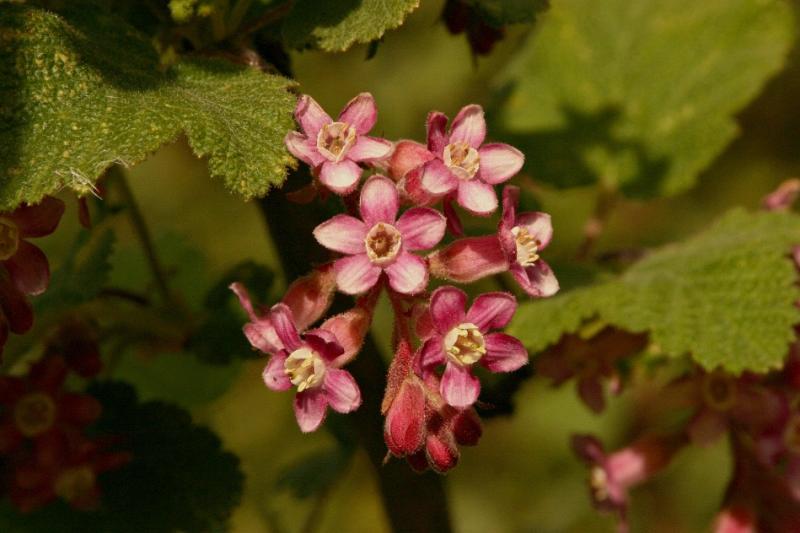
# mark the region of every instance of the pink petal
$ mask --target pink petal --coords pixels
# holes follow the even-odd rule
[[[512,294],[504,292],[491,292],[482,294],[476,297],[466,316],[467,322],[473,323],[483,332],[493,329],[499,329],[505,327],[510,321],[516,309],[517,305],[516,300]]]
[[[323,126],[332,122],[331,118],[311,96],[307,95],[302,95],[298,100],[295,110],[295,118],[308,138],[316,140],[319,131]]]
[[[519,265],[511,265],[510,270],[515,279],[519,282],[523,290],[529,295],[535,297],[549,297],[557,293],[559,289],[559,283],[552,270],[547,263],[540,259],[531,266],[524,268]]]
[[[261,318],[253,322],[247,323],[243,328],[246,337],[252,346],[264,353],[275,354],[284,349],[284,345],[280,340],[272,323],[267,318]]]
[[[366,161],[372,161],[385,158],[389,156],[393,150],[393,146],[391,142],[387,140],[379,138],[364,136],[360,136],[347,153],[347,157],[352,160],[357,162]]]
[[[480,147],[484,140],[486,135],[486,126],[483,109],[478,105],[473,104],[463,107],[453,121],[450,137],[448,143],[463,142],[476,149]]]
[[[292,352],[302,347],[302,343],[293,320],[292,313],[288,306],[282,303],[277,303],[270,309],[269,319],[274,327],[278,338],[288,352]]]
[[[401,253],[390,266],[386,267],[385,271],[389,279],[389,284],[392,289],[403,294],[417,294],[427,287],[429,279],[427,265],[423,259],[406,251],[402,251]]]
[[[368,229],[362,221],[348,215],[337,215],[316,227],[313,232],[315,239],[323,246],[331,250],[347,254],[357,254],[365,252],[365,240]]]
[[[361,404],[361,394],[357,383],[349,372],[339,369],[328,368],[325,377],[323,386],[326,393],[328,403],[333,410],[342,413],[348,413],[357,409]]]
[[[504,333],[490,333],[484,337],[487,353],[481,358],[480,362],[484,367],[493,372],[511,372],[516,370],[528,363],[528,354],[526,349],[518,339]]]
[[[265,384],[268,388],[274,391],[284,391],[290,389],[292,384],[285,371],[285,363],[286,357],[278,355],[271,356],[262,373],[262,377]]]
[[[332,263],[327,263],[316,268],[311,273],[297,279],[289,285],[281,301],[291,308],[296,327],[302,331],[315,322],[326,312],[332,301],[336,288],[335,274]]]
[[[457,200],[458,204],[472,213],[479,216],[487,216],[493,212],[498,207],[498,200],[495,192],[492,186],[478,179],[474,179],[466,181],[460,181],[458,185]]]
[[[370,131],[374,125],[377,119],[377,107],[373,96],[369,93],[364,92],[351,99],[345,107],[339,116],[338,121],[346,123],[354,127],[359,135],[363,135]]]
[[[13,256],[4,262],[6,268],[14,284],[22,293],[30,295],[38,295],[45,291],[49,283],[50,277],[50,271],[48,261],[44,253],[37,247],[24,240],[20,240],[17,251]]]
[[[458,187],[459,181],[457,177],[450,171],[440,159],[433,159],[424,165],[420,180],[422,188],[429,194],[436,195],[444,195],[454,190]]]
[[[54,232],[65,210],[65,205],[61,200],[47,195],[38,205],[28,205],[20,206],[13,212],[9,216],[19,228],[21,237],[42,237],[50,234]]]
[[[319,428],[325,418],[327,407],[327,402],[325,392],[320,388],[314,388],[299,393],[295,396],[294,403],[294,409],[296,418],[301,431],[305,433],[312,432]]]
[[[314,168],[328,160],[320,154],[316,146],[315,142],[311,141],[304,135],[293,130],[286,135],[284,142],[289,152],[297,158]]]
[[[345,351],[334,333],[320,328],[306,331],[304,338],[309,348],[317,352],[326,362],[331,363]]]
[[[540,250],[546,248],[552,238],[553,233],[553,229],[550,215],[542,212],[530,212],[520,214],[515,221],[514,226],[523,226],[531,236],[538,241]]]
[[[255,321],[259,318],[256,314],[248,291],[244,285],[239,282],[234,282],[229,287],[235,294],[239,300],[241,306],[246,312],[251,320]]]
[[[396,144],[389,163],[389,176],[395,179],[399,179],[405,176],[409,171],[421,166],[435,157],[425,146],[414,141],[402,140],[396,143]]]
[[[487,183],[495,185],[506,181],[518,173],[522,167],[524,162],[524,155],[517,149],[509,145],[500,143],[494,143],[482,146],[479,151],[480,160],[479,173],[479,177]]]
[[[512,229],[516,222],[516,209],[518,205],[520,189],[516,186],[508,185],[503,188],[502,195],[502,209],[501,226],[508,230]]]
[[[463,237],[464,235],[463,225],[453,205],[452,198],[449,196],[443,199],[442,206],[444,214],[446,218],[446,226],[448,231],[454,236],[459,237]]]
[[[32,306],[25,297],[13,284],[8,281],[0,281],[0,306],[2,306],[2,313],[8,323],[10,331],[16,334],[21,334],[26,332],[32,328],[34,319]]]
[[[427,141],[428,149],[436,155],[441,156],[445,147],[448,143],[448,139],[446,133],[446,128],[448,120],[447,116],[440,112],[430,112],[427,118]]]
[[[443,345],[443,340],[441,336],[436,336],[426,340],[421,349],[419,363],[423,369],[429,369],[445,362],[445,357]]]
[[[445,334],[459,324],[465,322],[465,308],[467,297],[466,292],[451,286],[444,286],[434,290],[431,296],[430,310],[435,329],[441,334]]]
[[[383,176],[376,175],[368,179],[361,191],[360,202],[360,212],[363,219],[369,229],[379,221],[394,225],[399,207],[399,194],[393,181]]]
[[[480,391],[480,382],[471,372],[469,368],[465,368],[455,364],[448,362],[445,369],[440,386],[440,392],[444,400],[450,405],[454,407],[467,407],[472,405],[478,398]]]
[[[339,259],[334,264],[337,285],[342,292],[349,294],[358,294],[364,292],[373,286],[377,282],[381,272],[381,268],[371,263],[366,254],[360,254]]]
[[[395,225],[402,235],[402,241],[405,248],[409,250],[420,250],[432,248],[440,242],[444,235],[446,224],[444,216],[434,209],[421,207],[408,209],[397,221]]]
[[[349,194],[355,190],[362,173],[362,169],[354,162],[348,159],[337,162],[327,161],[322,164],[319,179],[326,187],[335,193],[341,195],[345,195]]]

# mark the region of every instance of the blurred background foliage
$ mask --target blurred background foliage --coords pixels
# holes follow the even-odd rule
[[[261,385],[261,358],[198,359],[182,352],[135,349],[120,352],[113,376],[133,382],[144,399],[168,400],[190,409],[195,420],[216,430],[226,447],[240,457],[246,481],[243,500],[233,516],[231,532],[388,531],[372,469],[363,451],[341,451],[336,438],[326,431],[302,436],[293,420],[290,394],[273,394]],[[585,468],[569,453],[568,436],[575,432],[597,432],[612,448],[635,432],[640,407],[651,399],[647,380],[615,400],[602,416],[594,416],[580,403],[571,386],[555,390],[535,379],[526,381],[516,396],[514,415],[488,419],[480,446],[463,450],[460,465],[446,477],[454,529],[463,533],[613,531],[612,520],[593,511],[585,487]],[[305,50],[290,54],[300,90],[312,95],[328,110],[337,110],[357,92],[373,92],[380,108],[376,133],[391,138],[423,139],[426,113],[434,108],[453,116],[461,106],[476,101],[493,113],[504,71],[526,39],[527,28],[512,26],[490,56],[474,59],[465,38],[450,34],[439,19],[444,2],[424,1],[400,29],[386,34],[368,61],[369,45],[358,45],[339,55]],[[129,182],[151,228],[173,287],[189,305],[200,309],[211,285],[244,260],[269,266],[276,279],[261,281],[263,302],[276,301],[286,283],[257,207],[229,194],[219,181],[209,179],[206,162],[195,158],[184,139],[178,139],[130,170]],[[758,207],[761,197],[787,177],[800,174],[797,139],[800,134],[800,62],[794,48],[785,67],[736,118],[740,133],[700,175],[696,187],[668,198],[619,201],[597,246],[597,254],[640,248],[678,240],[701,229],[732,206]],[[662,477],[633,493],[633,530],[654,532],[701,531],[708,526],[721,500],[730,467],[723,443],[710,449],[691,448]],[[587,186],[558,191],[544,184],[532,173],[518,179],[528,184],[524,201],[552,214],[556,234],[547,256],[565,286],[570,286],[570,270],[559,271],[559,262],[571,261],[583,237],[583,225],[592,212],[597,188]],[[118,222],[111,278],[119,287],[141,287],[150,277],[131,228]],[[57,270],[79,226],[70,214],[58,234],[41,241]],[[372,329],[385,347],[389,342],[384,312]],[[702,9],[702,4],[680,2],[680,9]],[[659,65],[637,65],[639,77]],[[209,315],[208,328],[226,319]],[[230,350],[241,349],[241,339],[232,339]],[[298,217],[306,207],[296,206]]]

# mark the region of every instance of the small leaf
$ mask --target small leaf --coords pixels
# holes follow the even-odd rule
[[[685,242],[665,247],[652,253],[615,280],[571,291],[551,299],[521,305],[510,330],[533,352],[538,352],[557,341],[563,334],[576,332],[586,321],[595,317],[630,332],[648,332],[652,342],[668,355],[679,356],[688,353],[698,363],[709,370],[719,366],[736,373],[748,370],[761,372],[780,367],[795,336],[793,326],[800,323],[800,313],[794,303],[800,299],[796,268],[789,256],[791,246],[800,243],[800,216],[787,213],[750,213],[734,209],[708,230]]]
[[[507,139],[525,151],[527,168],[537,178],[562,188],[599,182],[633,196],[672,195],[692,187],[698,175],[735,136],[737,128],[732,116],[756,96],[768,78],[781,69],[793,40],[794,28],[791,7],[782,0],[644,0],[554,0],[542,22],[501,78],[503,85],[498,121],[508,134]]]
[[[208,156],[211,174],[223,178],[228,188],[246,198],[262,195],[285,179],[287,165],[295,164],[283,145],[283,138],[293,127],[294,97],[286,90],[293,86],[289,80],[217,60],[191,58],[164,70],[148,39],[116,17],[80,3],[65,18],[28,5],[6,4],[0,12],[0,201],[0,212],[24,202],[34,203],[65,185],[85,194],[105,169],[115,162],[131,165],[144,159],[150,152],[184,132],[197,156]]]
[[[341,52],[356,44],[366,44],[382,37],[385,32],[400,26],[407,15],[419,6],[419,0],[298,0],[284,22],[282,30],[284,41],[292,48],[315,48],[329,52]]]

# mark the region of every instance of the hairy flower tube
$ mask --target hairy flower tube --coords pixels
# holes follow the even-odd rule
[[[361,220],[348,215],[338,215],[318,226],[314,231],[314,237],[326,248],[349,255],[334,262],[338,288],[348,294],[362,293],[375,285],[382,271],[386,273],[391,289],[403,294],[415,294],[420,292],[428,285],[428,272],[425,260],[410,252],[432,248],[443,238],[445,230],[445,221],[443,216],[433,209],[420,207],[409,209],[398,218],[399,196],[395,184],[384,176],[374,176],[366,182],[361,192],[359,208]]]
[[[389,156],[392,150],[392,144],[388,141],[366,135],[373,127],[377,119],[377,109],[373,96],[368,93],[362,93],[351,100],[345,107],[334,122],[314,99],[304,94],[298,101],[295,111],[295,117],[303,132],[290,132],[284,140],[288,149],[296,157],[309,165],[318,173],[320,182],[326,187],[337,194],[350,194],[356,187],[363,171],[358,163],[375,161]]]

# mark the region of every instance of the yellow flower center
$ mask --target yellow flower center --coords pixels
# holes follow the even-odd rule
[[[462,323],[449,331],[444,338],[444,346],[446,354],[450,360],[462,366],[470,365],[475,363],[483,357],[486,353],[484,337],[476,325],[471,323]]]
[[[608,489],[608,476],[604,469],[600,466],[595,466],[590,469],[589,483],[595,500],[601,502],[607,500],[609,496]]]
[[[4,217],[0,217],[0,260],[5,260],[10,258],[17,253],[19,242],[19,227],[11,220]]]
[[[350,148],[354,145],[357,136],[355,128],[344,122],[333,122],[322,127],[318,133],[317,142],[317,148],[326,158],[334,162],[338,162],[342,160]]]
[[[712,408],[719,411],[724,411],[730,409],[736,402],[736,382],[728,376],[721,373],[712,373],[706,375],[703,380],[702,387],[704,400]]]
[[[293,385],[297,386],[298,392],[318,386],[321,384],[325,375],[326,365],[318,353],[307,347],[302,347],[288,356],[284,364],[284,371],[289,378]]]
[[[66,469],[59,474],[54,483],[54,492],[60,497],[66,501],[70,502],[82,499],[91,493],[95,486],[95,475],[93,470],[87,465],[83,465]]]
[[[34,392],[23,396],[15,405],[13,414],[15,423],[19,431],[26,437],[33,437],[41,434],[50,429],[55,421],[56,415],[56,405],[50,396],[46,394],[38,392]]]
[[[381,266],[385,265],[393,261],[399,253],[402,241],[402,237],[399,231],[393,225],[382,223],[377,223],[369,231],[365,239],[365,247],[367,255],[372,263]]]
[[[528,231],[525,227],[519,226],[515,226],[511,231],[515,238],[516,250],[516,260],[521,266],[526,267],[533,265],[539,258],[538,252],[540,243]]]
[[[465,143],[460,142],[447,145],[444,150],[443,157],[445,165],[459,178],[463,180],[469,180],[473,178],[479,169],[480,163],[480,158],[477,150]]]

